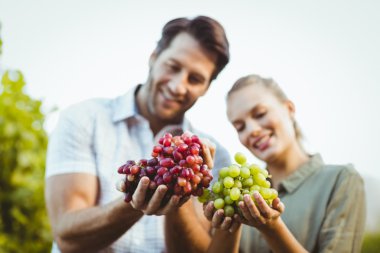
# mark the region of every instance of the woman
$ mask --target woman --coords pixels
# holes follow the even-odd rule
[[[246,147],[258,158],[266,163],[268,171],[272,175],[271,180],[272,187],[278,191],[281,202],[278,198],[273,202],[272,207],[268,206],[259,194],[255,194],[256,206],[249,195],[244,195],[244,200],[239,203],[243,215],[232,219],[223,215],[223,209],[214,213],[213,203],[208,203],[205,207],[205,214],[216,230],[214,238],[209,248],[209,252],[237,252],[240,247],[240,252],[360,252],[365,220],[365,204],[363,184],[363,180],[351,165],[326,165],[319,154],[311,155],[306,152],[301,144],[301,133],[295,121],[295,106],[272,79],[265,79],[254,74],[238,79],[227,95],[227,115],[230,121],[237,131],[241,143]],[[239,222],[247,225],[239,229]]]

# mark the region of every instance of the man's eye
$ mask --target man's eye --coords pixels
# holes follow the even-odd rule
[[[201,83],[201,82],[200,78],[194,76],[190,76],[189,78],[189,82],[192,84],[196,84]]]
[[[170,71],[177,72],[180,70],[180,67],[176,65],[170,64],[167,65],[167,66]]]

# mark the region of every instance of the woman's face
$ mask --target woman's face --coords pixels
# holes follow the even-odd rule
[[[287,153],[294,145],[298,145],[295,134],[294,126],[292,118],[294,113],[294,105],[291,101],[282,102],[268,89],[259,85],[248,85],[240,89],[231,93],[227,101],[227,116],[237,131],[239,136],[240,142],[245,146],[258,158],[268,163],[281,159],[285,159]]]

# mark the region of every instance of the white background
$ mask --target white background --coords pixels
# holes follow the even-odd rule
[[[86,0],[77,1],[73,0],[60,1],[54,0],[0,0],[0,21],[2,25],[1,34],[4,43],[0,69],[21,69],[27,81],[27,92],[35,98],[43,99],[46,111],[56,105],[60,110],[71,104],[93,97],[113,97],[125,93],[131,86],[146,81],[148,69],[148,58],[160,36],[161,27],[170,19],[183,16],[207,15],[216,18],[225,27],[231,46],[231,62],[211,87],[209,91],[188,114],[195,126],[213,135],[233,153],[237,151],[248,153],[239,143],[235,132],[225,117],[225,94],[235,80],[241,76],[252,73],[274,78],[283,88],[296,105],[296,115],[305,135],[310,150],[320,152],[327,163],[353,163],[371,187],[379,187],[375,180],[379,180],[380,105],[380,2],[375,0],[272,1],[247,0],[233,1],[211,0],[174,1]],[[48,115],[46,128],[49,133],[56,123],[58,113]]]

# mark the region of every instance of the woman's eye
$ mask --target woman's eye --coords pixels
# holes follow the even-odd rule
[[[258,119],[259,119],[265,116],[266,115],[266,111],[262,111],[257,113],[253,116]]]
[[[234,126],[237,131],[240,132],[244,130],[244,124],[235,124]]]

